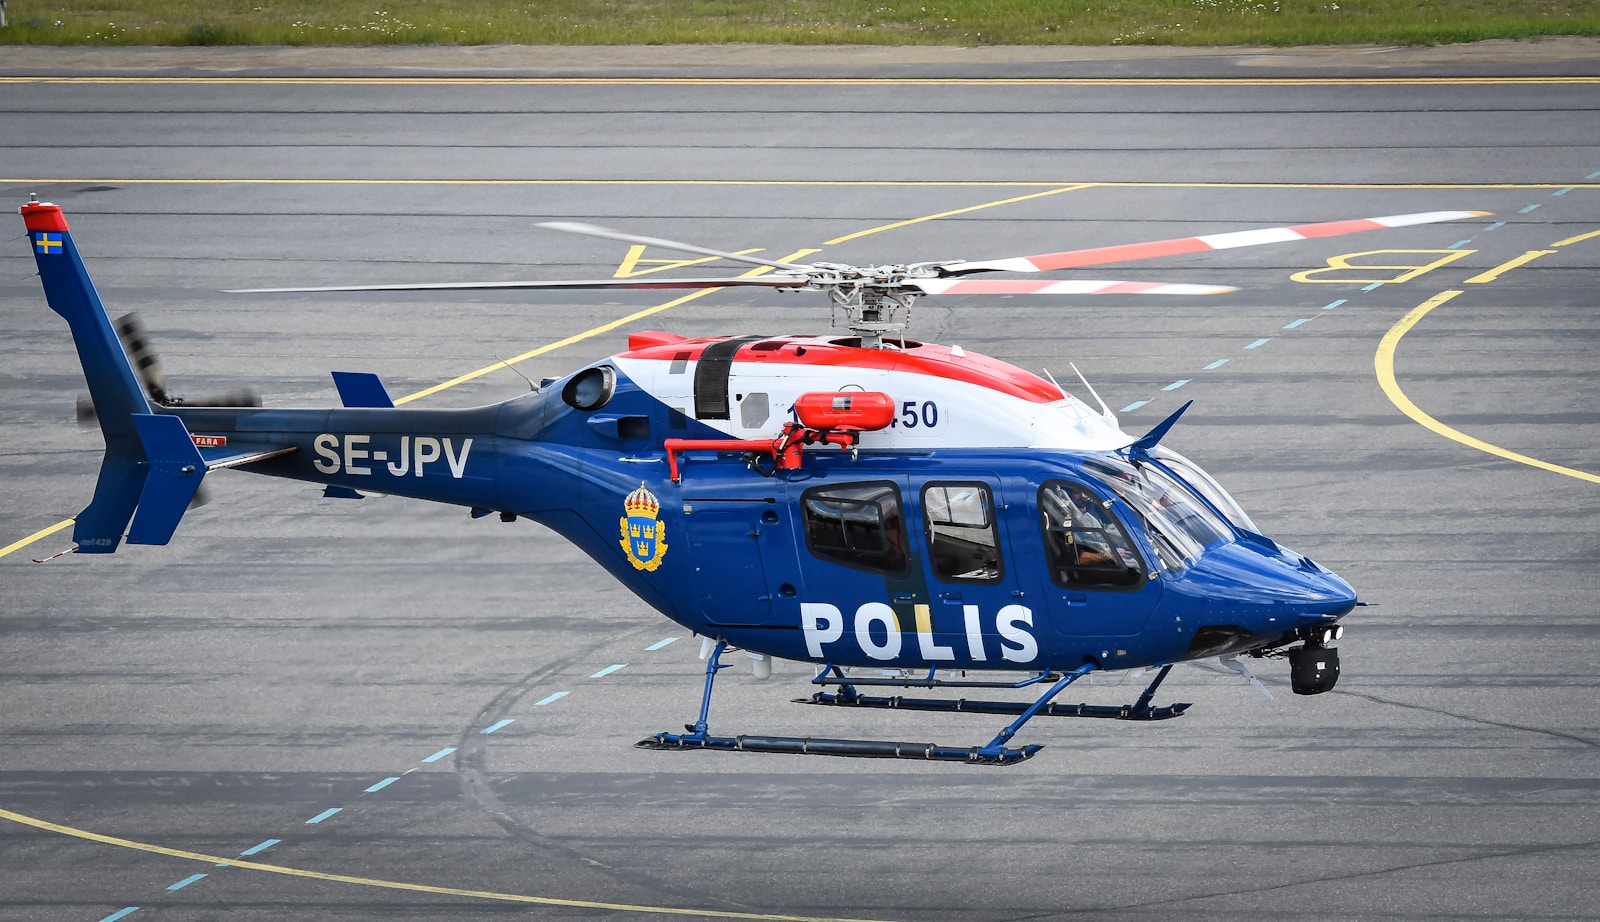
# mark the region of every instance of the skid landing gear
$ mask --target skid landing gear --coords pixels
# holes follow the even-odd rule
[[[930,673],[926,679],[861,679],[854,684],[932,687],[1020,687],[1054,681],[1031,705],[1018,702],[976,702],[929,699],[877,698],[861,696],[836,667],[828,667],[815,679],[816,683],[840,685],[838,694],[818,693],[803,702],[839,706],[880,707],[1019,715],[984,746],[954,747],[925,743],[743,735],[723,738],[709,734],[708,713],[716,673],[727,666],[720,661],[728,645],[719,641],[707,661],[705,687],[698,720],[682,734],[662,732],[636,743],[637,748],[660,750],[709,750],[784,753],[965,762],[970,764],[1011,765],[1030,758],[1042,748],[1039,744],[1013,747],[1007,745],[1023,725],[1036,715],[1101,717],[1138,720],[1164,719],[1181,715],[1187,703],[1152,709],[1148,703],[1171,667],[1164,667],[1135,704],[1118,708],[1083,705],[1056,707],[1050,703],[1063,689],[1096,668],[1092,662],[1067,673],[1045,673],[1017,684],[939,681]]]
[[[984,700],[911,698],[900,696],[868,696],[857,693],[855,685],[894,685],[904,687],[962,687],[1015,688],[1027,684],[940,682],[931,676],[927,679],[861,679],[847,683],[843,678],[829,679],[819,676],[818,683],[840,685],[839,693],[817,692],[809,698],[793,699],[798,703],[834,706],[991,714],[1024,714],[1033,706],[1022,702]],[[1078,704],[1074,705],[1050,703],[1036,710],[1032,716],[1077,717],[1145,721],[1162,720],[1181,716],[1191,705],[1187,703],[1176,703],[1168,706],[1152,707],[1150,703],[1157,688],[1170,672],[1172,664],[1162,668],[1134,704],[1116,706]]]

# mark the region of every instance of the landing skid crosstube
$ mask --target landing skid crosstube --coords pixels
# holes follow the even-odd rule
[[[727,666],[720,662],[728,644],[719,641],[708,659],[699,719],[682,734],[662,732],[638,742],[636,747],[655,750],[700,750],[764,752],[868,758],[889,758],[961,762],[971,764],[1010,765],[1030,758],[1043,747],[1036,744],[1013,748],[1006,745],[1026,722],[1036,715],[1105,717],[1118,719],[1151,720],[1180,716],[1188,704],[1153,709],[1148,703],[1172,666],[1165,666],[1132,706],[1112,707],[1082,705],[1055,707],[1050,703],[1063,689],[1096,668],[1092,662],[1065,674],[1045,673],[1017,684],[941,682],[930,673],[926,679],[862,680],[856,684],[891,684],[927,687],[1020,687],[1055,680],[1048,690],[1032,703],[1015,702],[861,697],[837,667],[826,667],[813,681],[841,686],[838,694],[819,693],[801,702],[837,706],[879,707],[1019,715],[986,745],[969,747],[872,740],[850,740],[742,735],[734,737],[711,736],[708,729],[708,714],[716,673]]]

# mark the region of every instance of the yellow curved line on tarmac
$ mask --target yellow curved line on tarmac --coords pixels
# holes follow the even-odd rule
[[[0,808],[1,819],[49,832],[98,843],[186,860],[296,877],[385,889],[494,901],[665,915],[778,922],[880,922],[876,920],[683,908],[542,897],[520,894],[437,886],[329,873],[204,854],[116,837],[51,822]]]
[[[1396,380],[1394,369],[1394,356],[1400,340],[1430,312],[1462,293],[1459,289],[1439,293],[1410,312],[1390,329],[1383,338],[1374,359],[1376,373],[1381,387],[1392,403],[1410,418],[1437,434],[1472,448],[1509,460],[1559,474],[1599,484],[1600,475],[1557,465],[1499,447],[1468,435],[1445,425],[1419,408],[1401,390]]]
[[[1297,78],[1239,77],[1215,78],[842,78],[550,77],[191,77],[128,76],[0,76],[0,84],[174,85],[481,86],[847,86],[1100,87],[1322,86],[1490,86],[1513,85],[1600,85],[1600,76],[1500,77],[1333,77]]]

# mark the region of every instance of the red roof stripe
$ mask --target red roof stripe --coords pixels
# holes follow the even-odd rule
[[[778,338],[786,341],[783,349],[757,351],[745,346],[734,355],[735,363],[847,368],[924,375],[971,384],[1031,402],[1046,403],[1061,399],[1062,395],[1056,386],[1038,376],[996,359],[970,352],[955,356],[948,347],[928,344],[916,345],[904,351],[892,349],[870,349],[837,345],[826,340],[808,337]],[[691,340],[621,353],[620,358],[642,360],[671,361],[688,351],[687,360],[697,361],[705,347],[724,338]]]

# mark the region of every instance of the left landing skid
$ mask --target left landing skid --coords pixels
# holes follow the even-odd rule
[[[720,661],[727,647],[726,641],[719,641],[708,659],[705,687],[698,719],[684,734],[661,732],[638,742],[636,748],[673,751],[702,750],[764,752],[870,758],[888,758],[961,762],[969,764],[1010,765],[1026,760],[1043,748],[1038,744],[1012,748],[1006,745],[1022,725],[1046,707],[1057,694],[1073,682],[1095,669],[1091,663],[1064,674],[1034,703],[1023,707],[1017,719],[1003,729],[987,745],[972,747],[953,747],[924,743],[779,737],[748,735],[721,737],[710,735],[708,728],[709,705],[716,673],[727,666]]]
[[[828,706],[990,714],[1023,714],[1033,707],[1033,716],[1072,717],[1143,721],[1162,720],[1182,716],[1191,705],[1183,702],[1153,708],[1150,703],[1156,691],[1173,666],[1167,663],[1134,703],[1117,706],[1048,703],[1041,708],[1024,702],[969,699],[910,698],[902,696],[871,696],[859,694],[854,685],[867,684],[859,680],[825,679],[826,670],[814,681],[840,685],[838,693],[816,692],[809,698],[796,698],[793,702]],[[952,683],[944,683],[930,678],[924,680],[906,679],[894,684],[929,688],[952,687]],[[890,684],[890,680],[872,680],[872,684]],[[1005,687],[1001,686],[979,685],[975,687]]]
[[[683,750],[696,749],[840,756],[862,758],[890,758],[916,760],[947,761],[993,765],[1011,765],[1030,758],[1043,747],[1038,744],[1015,748],[1002,747],[992,751],[985,747],[951,747],[925,743],[758,736],[717,737],[708,735],[660,733],[636,743],[636,748],[659,750]]]

